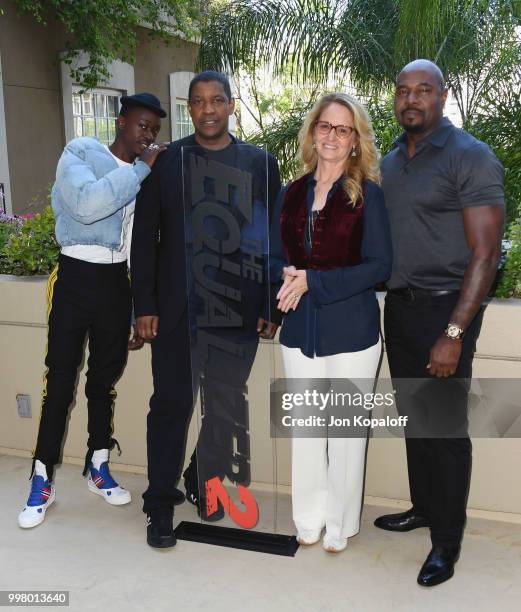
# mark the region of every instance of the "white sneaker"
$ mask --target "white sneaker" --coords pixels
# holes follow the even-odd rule
[[[347,546],[348,538],[342,537],[335,537],[331,536],[326,533],[323,539],[323,548],[328,552],[337,553],[345,550]]]
[[[316,543],[320,540],[321,529],[317,530],[302,530],[298,532],[296,538],[298,543],[302,545],[308,546],[312,545]]]
[[[55,488],[50,482],[40,475],[35,474],[32,478],[30,495],[25,506],[18,516],[18,523],[21,528],[32,528],[42,523],[45,518],[46,511],[55,500]]]
[[[101,496],[105,501],[111,505],[124,505],[131,502],[131,495],[129,491],[118,485],[118,484],[111,475],[108,466],[108,462],[103,462],[98,471],[91,462],[89,469],[88,487],[91,492]]]

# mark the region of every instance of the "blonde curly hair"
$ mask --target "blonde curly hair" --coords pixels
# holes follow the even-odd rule
[[[307,115],[299,132],[299,150],[298,154],[302,165],[302,174],[315,172],[319,158],[313,146],[313,130],[322,113],[330,104],[335,103],[343,105],[352,113],[354,126],[359,138],[359,143],[356,147],[357,157],[348,156],[345,165],[344,189],[354,207],[362,197],[362,182],[367,179],[380,185],[381,179],[379,165],[379,154],[375,144],[375,139],[372,124],[368,114],[364,107],[356,98],[344,93],[335,92],[323,95],[314,105]]]

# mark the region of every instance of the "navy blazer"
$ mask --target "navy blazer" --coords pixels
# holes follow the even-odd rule
[[[374,286],[387,280],[391,274],[392,252],[390,231],[383,193],[379,186],[369,180],[362,184],[364,200],[363,233],[361,247],[361,263],[354,265],[323,270],[307,270],[307,282],[309,290],[301,297],[296,310],[290,310],[284,317],[280,337],[281,344],[291,348],[300,348],[303,354],[309,357],[330,355],[367,349],[378,342],[380,331],[380,314]],[[270,269],[272,281],[280,283],[282,268],[289,264],[286,258],[280,231],[280,215],[284,202],[286,188],[279,195],[275,207],[270,236]],[[313,204],[316,181],[310,175],[307,192],[307,208],[310,212]],[[333,186],[327,197],[326,206],[334,191],[342,188],[340,178]],[[308,241],[307,248],[311,248]]]

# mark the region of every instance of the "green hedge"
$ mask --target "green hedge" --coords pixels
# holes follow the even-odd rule
[[[47,206],[42,212],[29,218],[13,217],[5,215],[0,215],[0,273],[24,276],[50,273],[57,262],[59,251],[59,246],[55,239],[54,230],[55,221],[51,207]],[[495,296],[504,298],[513,297],[521,298],[521,221],[511,223],[507,237],[512,243],[504,261],[495,292]]]
[[[42,212],[28,218],[18,217],[10,217],[4,214],[0,219],[0,273],[23,276],[43,274],[49,274],[58,261],[59,247],[54,234],[55,222],[51,206],[46,206]]]

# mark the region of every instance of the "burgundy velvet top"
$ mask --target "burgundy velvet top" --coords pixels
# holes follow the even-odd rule
[[[307,193],[310,174],[306,174],[292,183],[288,188],[285,196],[280,218],[282,244],[289,263],[299,269],[308,269],[325,270],[337,267],[356,265],[361,262],[361,248],[363,232],[363,217],[364,205],[360,202],[353,206],[343,188],[339,185],[316,218],[311,236],[311,252],[306,247],[306,233],[308,226],[308,214]]]
[[[275,294],[280,289],[282,268],[289,264],[306,271],[308,291],[303,294],[296,309],[288,312],[284,317],[279,342],[288,348],[299,348],[306,357],[323,356],[364,350],[378,342],[380,318],[379,308],[374,289],[375,284],[386,280],[390,274],[392,246],[382,190],[372,181],[366,180],[362,182],[363,200],[353,207],[344,191],[340,180],[333,185],[327,196],[326,204],[317,217],[311,239],[311,249],[308,218],[313,204],[315,181],[310,173],[292,183],[280,193],[275,207],[270,238],[270,273]]]

